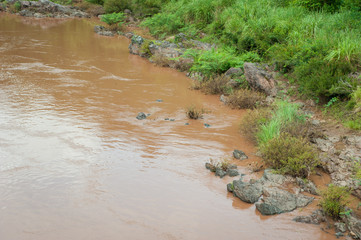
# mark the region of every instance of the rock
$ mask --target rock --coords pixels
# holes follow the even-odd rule
[[[234,188],[234,187],[232,183],[228,183],[230,184],[227,184],[227,191],[229,192],[233,192]]]
[[[19,13],[21,16],[28,17],[33,17],[34,15],[34,13],[26,9],[24,9],[19,12]]]
[[[175,36],[175,41],[178,42],[182,42],[187,40],[186,35],[184,33],[180,33]]]
[[[315,199],[301,194],[296,195],[289,192],[285,190],[273,187],[263,188],[263,198],[256,203],[256,208],[264,215],[270,215],[279,214],[292,211],[298,207],[303,207],[307,205]]]
[[[345,235],[341,232],[337,232],[336,234],[335,232],[335,236],[338,238],[343,236]]]
[[[227,175],[231,177],[238,176],[239,174],[238,170],[234,169],[228,169],[227,171]]]
[[[222,178],[227,175],[227,172],[218,167],[216,167],[215,174],[215,175],[220,177],[221,178]]]
[[[126,33],[123,35],[129,39],[131,39],[132,38],[134,34],[131,32],[127,32],[129,33]]]
[[[147,118],[147,117],[143,112],[139,112],[141,113],[138,113],[137,117],[135,117],[139,120],[142,120]]]
[[[149,45],[149,49],[152,55],[163,56],[161,57],[172,58],[176,58],[182,55],[185,51],[185,49],[181,49],[177,44],[168,42],[169,41],[155,41],[154,43],[150,43]]]
[[[243,75],[243,70],[240,68],[231,68],[227,70],[224,74],[226,76],[239,76]]]
[[[127,14],[131,14],[132,13],[131,10],[127,9],[124,9],[124,13]]]
[[[198,49],[203,50],[209,51],[210,50],[213,48],[215,48],[215,45],[213,44],[206,43],[195,40],[190,40],[191,44]]]
[[[45,16],[43,14],[39,13],[34,13],[33,17],[34,16],[36,18],[44,18]]]
[[[233,194],[237,197],[241,199],[243,201],[249,203],[256,203],[262,194],[263,188],[261,183],[257,181],[255,182],[244,182],[240,179],[241,180],[234,180],[233,183]]]
[[[157,99],[156,102],[163,102],[163,100],[161,99]]]
[[[305,191],[314,195],[319,195],[318,190],[316,186],[312,181],[308,180],[306,180],[306,182],[302,179],[298,177],[296,179],[296,183]]]
[[[225,104],[227,104],[228,100],[228,98],[222,94],[220,97],[220,101],[224,103]]]
[[[131,42],[128,48],[129,48],[129,52],[132,54],[137,55],[141,55],[141,50],[140,52],[141,47],[144,42],[144,40],[141,36],[135,35],[133,35],[131,39]]]
[[[184,125],[189,125],[189,123],[185,123]]]
[[[338,232],[342,232],[342,233],[346,232],[347,228],[346,229],[346,224],[342,222],[336,222],[335,224],[334,222],[335,231]]]
[[[248,157],[243,151],[239,150],[234,150],[233,153],[233,157],[240,160],[248,159]]]
[[[114,36],[114,33],[111,31],[107,30],[104,26],[103,26],[98,25],[94,26],[94,32],[100,35],[107,36]]]
[[[204,123],[204,125],[207,129],[208,128],[212,125],[210,125],[206,123]]]
[[[245,64],[244,62],[244,74],[249,85],[254,89],[265,93],[270,96],[275,96],[277,92],[275,81],[269,73],[261,68],[258,64],[250,63],[246,62]]]
[[[277,174],[273,172],[275,170],[271,169],[265,169],[264,173],[261,179],[261,180],[266,181],[277,184],[277,185],[281,185],[285,183],[286,179],[286,177],[280,174]]]
[[[346,219],[347,228],[349,229],[350,233],[352,233],[357,239],[361,239],[361,220],[360,220],[353,216],[348,216],[344,219]]]
[[[325,222],[326,220],[326,218],[322,210],[318,209],[318,210],[313,211],[311,215],[307,216],[298,216],[293,219],[293,221],[305,223],[309,224],[313,224],[318,225],[322,222]]]
[[[210,163],[205,163],[206,170],[207,169],[211,171],[211,172],[215,172],[216,170],[215,166]]]

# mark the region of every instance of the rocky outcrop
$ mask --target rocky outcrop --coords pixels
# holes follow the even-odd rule
[[[346,224],[351,236],[356,239],[361,239],[361,220],[355,217],[355,216],[349,215],[351,216],[345,216],[343,220]]]
[[[248,182],[243,182],[242,179],[236,180],[231,183],[227,185],[227,190],[232,193],[243,201],[249,203],[256,203],[256,208],[264,215],[269,215],[278,214],[286,212],[292,211],[297,208],[306,206],[313,201],[314,197],[309,197],[302,194],[295,194],[282,189],[283,184],[294,181],[292,178],[283,176],[279,174],[274,174],[271,169],[266,169],[264,175],[258,180],[252,180]]]
[[[355,172],[361,168],[360,161],[361,163],[361,136],[355,136],[347,137],[339,135],[334,134],[333,137],[329,137],[325,136],[312,139],[316,146],[320,151],[320,159],[323,164],[322,165],[325,170],[330,173],[331,178],[333,184],[340,186],[345,186],[351,189],[353,194],[359,198],[361,198],[361,187],[359,183],[359,179],[355,178]]]
[[[255,204],[257,209],[264,215],[271,215],[283,213],[292,211],[297,208],[306,206],[313,201],[314,197],[310,197],[300,194],[293,194],[285,190],[279,188],[273,187],[267,187],[263,189],[263,197]]]
[[[171,43],[167,41],[153,41],[155,42],[151,42],[148,47],[152,55],[160,55],[167,58],[176,58],[180,56],[184,53],[186,49],[174,43]]]
[[[302,191],[305,191],[310,193],[314,195],[319,195],[319,192],[315,184],[312,182],[308,180],[304,180],[300,178],[297,177],[296,179],[296,183],[300,186]]]
[[[86,13],[71,6],[65,6],[52,2],[48,0],[41,0],[37,1],[20,1],[21,9],[19,13],[21,16],[30,17],[43,18],[43,17],[66,18],[70,18],[74,17],[85,18],[90,16]]]
[[[249,85],[255,90],[263,92],[267,95],[271,96],[275,96],[277,92],[275,80],[273,79],[272,75],[262,68],[259,64],[251,63],[246,62],[245,64],[244,62],[244,74]]]

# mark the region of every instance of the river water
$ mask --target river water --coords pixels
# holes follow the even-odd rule
[[[230,109],[222,105],[217,96],[208,96],[189,89],[190,82],[185,75],[174,70],[156,67],[144,59],[128,54],[128,39],[103,37],[93,34],[91,23],[85,20],[39,20],[0,14],[0,240],[17,240],[112,239],[330,239],[334,237],[320,230],[319,226],[296,223],[290,221],[299,211],[270,217],[261,216],[252,205],[243,203],[226,192],[226,184],[233,180],[227,177],[223,179],[216,177],[204,168],[204,163],[211,158],[216,160],[231,155],[233,149],[243,149],[250,157],[249,162],[256,160],[254,145],[238,133],[238,124],[244,112]],[[185,117],[185,108],[192,104],[202,106],[209,111],[202,120],[190,121]],[[146,120],[136,120],[139,111],[151,114]],[[211,124],[209,128],[205,128],[204,123]],[[243,172],[248,174],[247,169],[241,168]],[[176,119],[169,122],[165,118]]]

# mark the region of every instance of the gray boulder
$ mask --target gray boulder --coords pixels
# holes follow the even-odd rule
[[[292,211],[298,207],[304,207],[313,201],[314,197],[308,197],[304,195],[300,194],[296,195],[282,189],[273,187],[268,187],[263,189],[263,198],[256,203],[256,208],[264,215],[270,215],[279,214]]]
[[[273,184],[281,185],[285,183],[286,181],[286,177],[280,174],[274,173],[274,170],[272,169],[265,169],[264,173],[261,179],[263,181],[267,183],[266,185],[275,185]]]
[[[303,190],[310,193],[314,195],[319,195],[318,190],[316,186],[313,182],[309,180],[305,181],[302,179],[298,177],[296,178],[296,182],[302,189]]]
[[[361,239],[361,220],[357,219],[357,218],[351,215],[346,217],[345,216],[345,220],[348,228],[350,232],[350,235],[357,239]]]
[[[243,75],[243,70],[240,68],[231,68],[229,69],[225,72],[225,76],[239,76]]]
[[[246,78],[247,81],[252,88],[258,91],[264,92],[267,95],[271,96],[275,96],[277,92],[276,85],[275,81],[269,73],[263,69],[257,64],[251,63],[246,62],[245,64],[244,62],[244,74]]]
[[[220,176],[218,177],[222,178],[227,175],[227,172],[222,169],[217,167],[215,172],[215,176]]]
[[[135,35],[133,35],[131,39],[131,42],[128,48],[129,48],[129,52],[132,54],[137,55],[141,55],[141,47],[144,42],[144,40],[141,36]]]
[[[169,41],[155,41],[154,43],[150,43],[149,45],[149,49],[152,55],[156,55],[168,58],[176,58],[182,55],[184,55],[183,54],[185,50],[184,48],[180,48],[177,44],[168,42]]]
[[[94,32],[100,35],[107,36],[114,36],[114,33],[111,31],[107,30],[104,26],[103,26],[98,25],[94,26]]]
[[[241,180],[234,180],[232,186],[232,191],[235,196],[239,198],[243,201],[249,203],[253,203],[257,202],[261,195],[262,195],[263,187],[261,183],[256,181],[254,182],[244,182],[240,179]]]
[[[319,225],[321,222],[325,222],[326,220],[326,218],[322,210],[318,209],[318,210],[313,211],[311,215],[305,216],[298,216],[293,219],[293,221],[297,222],[301,222],[303,223]]]

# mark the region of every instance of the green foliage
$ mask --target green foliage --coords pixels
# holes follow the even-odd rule
[[[270,110],[262,108],[255,108],[257,109],[249,110],[247,113],[242,119],[240,124],[240,128],[241,132],[250,138],[254,140],[256,140],[256,136],[257,132],[259,132],[261,126],[267,123],[271,117],[271,115]]]
[[[21,3],[18,1],[14,3],[14,5],[16,12],[20,11],[21,9]]]
[[[106,13],[118,13],[126,9],[129,9],[131,5],[131,1],[129,0],[105,0],[104,3],[104,9]]]
[[[234,55],[229,50],[221,49],[214,49],[207,51],[203,51],[190,49],[185,52],[185,57],[192,57],[194,61],[193,65],[189,71],[195,72],[199,72],[203,74],[208,77],[209,77],[215,74],[221,74],[228,70],[229,68],[234,67],[242,67],[244,63],[241,58]]]
[[[351,101],[354,103],[354,107],[356,112],[360,112],[361,110],[361,86],[357,88],[351,95]]]
[[[262,145],[260,149],[263,157],[266,164],[273,168],[282,174],[288,174],[294,176],[303,177],[307,177],[313,172],[315,168],[319,163],[318,157],[316,152],[306,139],[291,136],[287,133],[283,133],[277,137],[273,138],[266,143]]]
[[[152,54],[149,48],[149,46],[153,41],[147,39],[146,38],[141,46],[140,51],[141,54],[146,56],[148,57],[152,56]]]
[[[87,2],[94,4],[103,5],[104,4],[104,0],[84,0]]]
[[[300,113],[298,109],[299,107],[298,105],[283,101],[276,102],[276,110],[274,111],[270,120],[264,124],[261,125],[258,133],[257,134],[257,140],[260,145],[266,144],[272,139],[279,136],[281,132],[281,130],[289,125],[293,125],[296,123],[304,123],[306,119],[306,116]]]
[[[330,184],[327,189],[326,189],[320,193],[322,197],[319,204],[327,215],[335,219],[339,219],[341,212],[345,212],[345,208],[349,202],[350,193],[346,187],[341,187]]]
[[[303,94],[316,98],[347,97],[360,83],[347,78],[349,74],[360,69],[361,61],[361,12],[358,11],[361,4],[359,0],[295,0],[282,1],[276,0],[181,0],[177,1],[172,0],[162,5],[160,13],[148,18],[143,22],[143,26],[148,27],[151,33],[159,37],[183,32],[188,36],[196,37],[201,33],[205,33],[207,41],[216,42],[220,48],[212,52],[196,53],[194,70],[210,75],[224,71],[223,68],[234,65],[234,60],[238,59],[236,65],[241,65],[245,61],[257,62],[262,61],[268,61],[274,63],[277,69],[284,73],[289,73],[300,87],[299,91]],[[224,45],[233,50],[224,51]],[[323,11],[310,11],[308,10],[322,10]]]
[[[124,13],[112,13],[110,14],[105,14],[101,16],[101,21],[107,23],[108,25],[112,25],[117,24],[120,26],[122,25],[123,21],[125,18]]]

